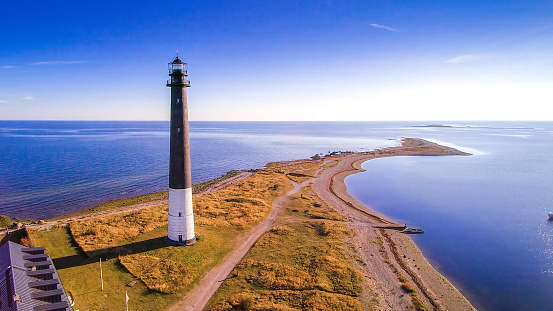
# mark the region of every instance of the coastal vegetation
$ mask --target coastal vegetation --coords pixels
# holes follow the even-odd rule
[[[254,172],[248,177],[219,190],[194,196],[196,232],[202,239],[190,247],[169,247],[163,240],[168,231],[165,222],[167,203],[165,198],[138,203],[131,208],[125,204],[114,202],[119,207],[68,220],[47,223],[34,227],[29,242],[36,246],[45,246],[53,259],[66,290],[70,291],[76,302],[75,308],[86,310],[112,310],[126,307],[124,297],[128,293],[132,310],[164,310],[175,304],[189,303],[184,297],[215,266],[238,245],[239,238],[266,218],[258,233],[265,232],[242,259],[227,277],[206,308],[211,311],[254,310],[379,310],[383,302],[409,310],[426,310],[425,302],[437,309],[435,299],[408,265],[412,265],[418,269],[427,262],[421,256],[414,265],[399,258],[411,244],[391,239],[397,235],[382,228],[375,229],[371,224],[383,224],[382,219],[354,206],[351,199],[338,194],[331,181],[336,172],[356,171],[358,161],[369,158],[396,155],[398,148],[389,148],[346,159],[337,156],[318,161],[302,161],[275,163]],[[452,154],[436,145],[404,140],[403,154]],[[457,299],[452,303],[463,307],[450,310],[468,310],[463,297],[441,277],[440,299]],[[322,173],[323,178],[311,179],[325,168],[331,169]],[[396,242],[404,248],[399,254]],[[276,212],[267,217],[272,206]],[[328,205],[335,198],[341,200]],[[100,288],[100,275],[104,281]]]
[[[11,218],[5,215],[0,215],[0,228],[4,228],[9,226],[13,223],[12,222]]]
[[[82,211],[72,214],[71,217],[76,218],[79,216],[86,215],[93,213],[103,212],[113,210],[117,210],[126,207],[155,202],[163,201],[168,199],[168,191],[164,191],[153,193],[140,195],[122,199],[112,200],[106,202],[90,208],[82,210]],[[233,170],[228,172],[224,175],[214,179],[201,183],[193,185],[193,193],[201,193],[211,186],[236,175],[243,171]],[[58,217],[57,219],[67,217]]]
[[[88,215],[95,213],[104,212],[114,210],[118,210],[122,208],[133,206],[140,204],[163,201],[168,199],[168,191],[154,193],[141,195],[122,199],[112,200],[106,202],[70,215],[73,218],[78,218],[79,216]],[[64,217],[59,217],[54,219],[66,218]]]
[[[127,290],[133,310],[149,310],[166,308],[180,299],[199,279],[204,273],[219,262],[233,247],[236,237],[256,224],[267,215],[274,199],[292,188],[292,178],[303,178],[289,173],[313,175],[320,164],[309,161],[303,161],[292,164],[276,166],[259,170],[244,180],[221,190],[194,197],[196,232],[202,239],[190,247],[173,247],[165,244],[167,207],[164,193],[154,194],[110,202],[88,211],[97,213],[100,217],[85,217],[81,220],[74,219],[68,226],[56,226],[42,230],[32,230],[31,235],[34,245],[45,246],[52,257],[65,288],[74,295],[77,309],[110,310],[124,307],[124,295]],[[296,207],[297,213],[307,218],[322,218],[315,212],[310,213],[307,208]],[[125,210],[128,205],[146,203],[152,206],[136,210]],[[102,263],[104,290],[100,285],[100,259]],[[318,210],[310,199],[304,198],[311,208]],[[310,230],[316,230],[312,224]]]
[[[361,305],[358,297],[361,295],[361,276],[353,267],[347,252],[345,240],[351,233],[345,226],[343,217],[318,200],[308,186],[288,201],[275,226],[261,237],[244,258],[235,268],[211,300],[206,310],[213,311],[248,310],[361,310]]]

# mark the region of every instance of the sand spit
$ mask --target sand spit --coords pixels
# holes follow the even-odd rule
[[[314,177],[296,185],[292,190],[273,201],[271,213],[264,220],[239,239],[233,251],[205,275],[198,285],[169,310],[202,310],[216,290],[257,239],[272,226],[283,205],[288,200],[303,187],[311,186],[315,193],[330,206],[348,219],[347,225],[355,234],[349,237],[347,242],[353,264],[364,276],[364,289],[360,300],[365,310],[414,310],[418,301],[427,308],[421,310],[475,310],[468,300],[445,278],[430,265],[416,245],[408,236],[391,227],[402,226],[392,220],[378,214],[364,206],[348,195],[344,180],[346,176],[362,171],[361,164],[368,160],[385,157],[404,156],[470,155],[458,150],[419,139],[404,138],[401,146],[366,152],[327,157],[321,160],[321,167]],[[40,225],[28,226],[34,229],[47,229],[53,226],[66,225],[71,221],[88,219],[132,211],[165,204],[166,199],[142,204],[137,204],[120,209],[107,211],[52,221],[48,221]],[[244,172],[236,176],[214,185],[204,191],[207,193],[218,190],[249,177],[252,173]]]
[[[407,156],[470,155],[464,152],[420,139],[404,138],[401,146],[368,152],[329,157],[321,160],[321,168],[315,177],[295,186],[293,190],[274,201],[271,212],[268,217],[238,240],[234,250],[206,275],[195,288],[169,310],[202,310],[225,278],[229,275],[233,268],[247,252],[257,238],[270,228],[281,208],[281,205],[302,187],[310,184],[318,196],[337,211],[349,219],[348,226],[355,233],[347,242],[350,248],[352,262],[364,275],[364,288],[361,301],[364,310],[415,310],[418,301],[419,310],[441,310],[439,311],[475,310],[468,300],[444,277],[432,267],[412,240],[397,230],[380,228],[384,227],[400,227],[401,225],[370,210],[347,194],[344,177],[362,171],[360,167],[364,161],[378,158],[394,156]]]
[[[366,284],[362,300],[368,310],[409,310],[413,305],[413,297],[399,284],[408,282],[419,300],[430,310],[475,310],[468,300],[443,276],[432,267],[412,240],[398,230],[378,228],[389,226],[402,226],[378,214],[359,203],[347,193],[344,179],[349,175],[362,171],[361,164],[368,160],[392,156],[453,155],[470,155],[458,150],[419,139],[402,139],[402,146],[389,148],[361,154],[354,154],[343,158],[336,165],[325,170],[314,180],[313,187],[316,193],[339,212],[350,219],[348,226],[357,234],[351,239],[352,255],[356,260],[356,266],[365,274]]]

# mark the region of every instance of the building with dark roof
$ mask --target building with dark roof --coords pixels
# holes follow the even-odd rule
[[[0,247],[0,311],[73,311],[63,288],[51,259],[43,247],[28,247],[9,241]]]

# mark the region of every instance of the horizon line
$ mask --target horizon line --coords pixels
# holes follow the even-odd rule
[[[385,120],[191,120],[188,122],[553,122],[553,119],[408,119],[389,119]],[[0,119],[0,122],[11,121],[18,122],[16,121],[27,122],[31,121],[52,122],[170,122],[170,120],[146,120],[142,119],[136,120],[106,120],[96,119],[92,120],[82,119]]]

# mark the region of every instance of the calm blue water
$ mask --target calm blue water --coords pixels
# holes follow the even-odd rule
[[[546,211],[553,211],[553,159],[550,155],[553,139],[553,123],[495,123],[485,127],[429,129],[416,133],[423,137],[433,138],[460,146],[464,150],[469,150],[476,155],[468,157],[402,157],[381,159],[365,162],[362,167],[368,171],[347,177],[348,191],[357,199],[381,213],[408,225],[426,229],[426,234],[413,237],[430,261],[456,284],[480,310],[553,310],[553,222],[548,221]]]
[[[359,151],[395,145],[400,137],[421,137],[456,146],[475,155],[468,157],[404,157],[380,159],[364,163],[366,172],[350,176],[346,181],[350,193],[362,202],[380,212],[401,222],[426,229],[426,234],[413,237],[431,262],[455,283],[474,304],[484,310],[553,310],[553,222],[548,222],[545,211],[553,209],[553,160],[549,155],[553,133],[553,122],[457,122],[450,128],[416,127],[437,122],[191,122],[193,182],[198,183],[220,176],[230,170],[258,168],[268,162],[306,158],[314,154],[340,150]],[[168,122],[108,122],[0,121],[0,213],[13,217],[41,219],[67,214],[108,200],[167,189],[168,152],[169,148]]]
[[[67,214],[113,199],[160,191],[168,188],[169,122],[118,122],[0,121],[0,213],[11,217],[41,219]],[[358,133],[347,123],[337,123],[330,126],[321,123],[221,122],[191,122],[191,152],[193,183],[200,183],[223,175],[230,170],[260,168],[269,162],[307,158],[317,153],[332,151],[360,151],[396,143],[385,139],[372,138],[364,133]]]

